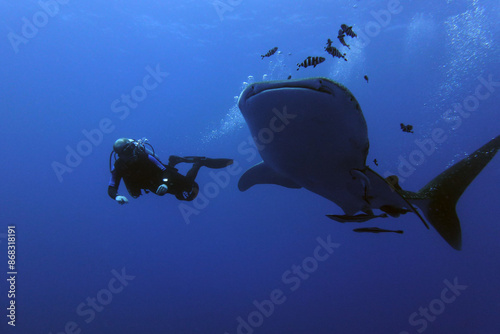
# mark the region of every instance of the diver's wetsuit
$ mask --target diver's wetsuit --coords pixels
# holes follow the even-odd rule
[[[141,157],[127,161],[120,157],[115,163],[111,173],[111,178],[108,187],[108,194],[112,199],[116,198],[118,189],[121,179],[123,179],[128,191],[133,198],[138,198],[144,189],[146,193],[150,191],[156,193],[159,186],[163,184],[167,185],[168,189],[167,193],[174,194],[178,200],[192,201],[197,195],[199,190],[199,185],[193,180],[196,178],[198,171],[202,165],[195,162],[192,167],[185,176],[178,173],[178,170],[171,165],[164,165],[150,154]]]

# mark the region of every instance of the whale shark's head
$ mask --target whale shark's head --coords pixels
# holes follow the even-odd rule
[[[241,94],[238,102],[240,106],[249,99],[263,92],[276,89],[308,90],[332,94],[336,88],[340,86],[339,84],[325,78],[307,78],[309,79],[304,79],[281,81],[271,81],[259,82],[249,85]]]
[[[303,100],[303,98],[309,99],[314,95],[320,96],[324,94],[332,96],[341,95],[345,95],[359,111],[359,105],[353,95],[343,86],[326,78],[316,77],[318,78],[301,79],[297,80],[277,81],[260,82],[249,85],[241,94],[238,101],[238,105],[243,115],[252,110],[251,105],[247,105],[253,100],[259,100],[262,102],[268,98],[267,102],[271,108],[277,108],[278,102],[276,98],[280,92],[287,96],[287,104],[295,100]],[[266,110],[260,110],[262,113]]]
[[[238,105],[253,136],[266,142],[266,149],[283,152],[301,147],[312,150],[314,146],[329,147],[338,151],[351,150],[350,156],[356,152],[366,155],[368,150],[368,138],[366,124],[359,105],[352,93],[345,87],[328,79],[319,77],[306,79],[260,82],[249,85],[241,94],[238,101]],[[267,153],[263,150],[260,155]]]
[[[249,85],[241,94],[238,101],[239,108],[252,132],[271,127],[277,112],[281,112],[285,109],[289,112],[301,118],[323,120],[328,119],[334,121],[340,126],[344,123],[359,126],[356,122],[351,122],[352,117],[364,121],[359,104],[351,92],[346,88],[338,83],[325,78],[313,78],[294,80],[260,82]],[[366,124],[360,129],[366,131]],[[361,128],[357,127],[356,132]]]

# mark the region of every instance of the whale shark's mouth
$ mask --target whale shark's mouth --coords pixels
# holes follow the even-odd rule
[[[354,99],[351,93],[344,87],[326,78],[312,78],[310,79],[304,79],[281,81],[274,81],[254,83],[246,88],[240,95],[238,103],[240,110],[243,110],[247,101],[256,96],[265,92],[273,91],[286,90],[296,91],[297,93],[304,92],[325,93],[335,97],[335,93],[340,88]]]

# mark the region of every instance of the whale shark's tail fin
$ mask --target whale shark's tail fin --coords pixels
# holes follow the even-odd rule
[[[495,155],[500,148],[500,136],[498,136],[471,154],[467,157],[446,170],[432,180],[417,193],[417,197],[426,198],[418,200],[409,200],[420,208],[428,220],[445,240],[455,249],[461,250],[461,232],[460,223],[455,210],[456,205],[461,195],[473,180],[490,161]]]

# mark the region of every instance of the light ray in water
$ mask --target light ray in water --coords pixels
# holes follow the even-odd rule
[[[239,93],[245,89],[250,84],[255,83],[255,79],[252,75],[248,75],[247,81],[243,81],[237,96],[234,97],[234,104],[230,107],[225,115],[214,128],[208,129],[206,134],[202,135],[202,142],[206,144],[229,134],[244,127],[244,120],[238,108],[237,103]],[[277,52],[269,62],[268,74],[264,74],[261,81],[286,79],[290,72],[285,63],[285,54],[281,52]]]

